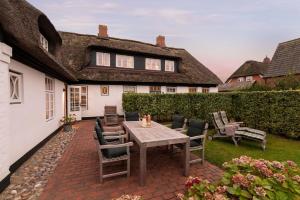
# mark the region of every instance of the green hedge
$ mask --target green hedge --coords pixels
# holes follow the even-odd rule
[[[211,121],[209,113],[221,110],[225,110],[230,118],[240,121],[244,121],[250,127],[261,129],[273,134],[279,134],[294,138],[300,138],[300,91],[265,91],[261,92],[243,92],[225,93],[195,94],[123,94],[123,109],[127,111],[138,111],[143,114],[150,114],[158,117],[158,120],[170,120],[172,115],[175,113],[180,113],[189,118],[199,118]]]

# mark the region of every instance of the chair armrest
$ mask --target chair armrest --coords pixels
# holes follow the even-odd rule
[[[105,131],[107,132],[102,132],[103,135],[120,135],[124,134],[124,131],[119,131],[111,132]]]
[[[182,128],[176,128],[173,130],[180,131],[184,131],[186,129]]]
[[[129,143],[117,144],[112,144],[104,145],[100,145],[100,149],[110,149],[122,147],[128,147],[133,146],[133,142],[127,142]]]
[[[190,140],[203,139],[207,136],[205,135],[200,135],[198,136],[190,137]]]
[[[127,137],[124,135],[111,135],[107,136],[104,136],[105,139],[124,139]]]

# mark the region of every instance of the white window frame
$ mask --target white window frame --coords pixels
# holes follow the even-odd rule
[[[244,82],[245,80],[245,78],[243,77],[239,77],[238,80],[238,82]]]
[[[166,87],[166,93],[170,94],[174,94],[177,93],[177,87],[167,86]],[[170,91],[173,90],[175,91]]]
[[[134,68],[134,58],[133,56],[121,55],[117,54],[116,57],[116,67],[123,68]]]
[[[161,69],[161,60],[159,59],[150,58],[146,58],[145,61],[145,69],[149,70],[153,70],[160,71]]]
[[[210,88],[208,87],[202,87],[202,93],[209,93],[210,92]],[[203,91],[207,90],[207,92],[205,92]]]
[[[149,86],[149,93],[152,94],[161,94],[162,93],[161,90],[161,86]],[[154,87],[155,88],[159,88],[159,90],[150,90]]]
[[[176,71],[175,70],[175,61],[169,60],[165,60],[165,71],[172,72]]]
[[[10,71],[9,73],[10,77],[10,102],[11,104],[18,103],[22,103],[23,87],[22,89],[23,82],[23,78],[22,74]]]
[[[43,49],[46,49],[44,50],[49,51],[49,45],[48,41],[44,35],[40,34],[40,43]]]
[[[109,67],[110,65],[110,53],[98,52],[96,52],[96,65],[99,66],[105,66]]]
[[[246,82],[250,82],[253,81],[253,77],[251,76],[247,76],[246,78]]]
[[[53,119],[55,115],[55,80],[52,78],[46,76],[45,79],[45,111],[46,121],[49,121]]]
[[[188,90],[189,93],[197,93],[198,92],[198,88],[196,87],[189,87]],[[191,90],[194,90],[195,88],[195,92],[191,92]]]
[[[123,88],[123,93],[136,93],[137,91],[137,86],[128,85],[124,85]]]
[[[83,111],[88,110],[88,86],[81,86],[81,97],[80,102],[82,112]],[[85,100],[86,104],[83,104],[83,100],[81,99],[85,98]],[[84,87],[86,92],[83,92],[83,89]]]

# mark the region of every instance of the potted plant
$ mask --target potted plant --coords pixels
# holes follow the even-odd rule
[[[73,130],[72,127],[73,122],[77,121],[76,120],[76,115],[74,114],[70,115],[68,115],[63,117],[60,121],[61,121],[62,124],[63,122],[63,131],[66,132],[71,132]]]

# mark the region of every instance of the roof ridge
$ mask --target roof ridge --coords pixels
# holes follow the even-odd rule
[[[133,42],[142,44],[151,46],[163,49],[170,49],[181,50],[185,50],[184,48],[168,47],[160,47],[156,45],[146,42],[140,41],[129,39],[120,38],[112,37],[108,37],[108,39],[118,40],[123,41]],[[88,36],[97,38],[102,39],[104,39],[97,36],[98,35],[86,34],[79,33],[64,31],[57,31],[61,33],[73,34],[81,36]]]
[[[285,44],[297,41],[298,39],[300,42],[300,38],[296,38],[296,39],[289,40],[284,42],[279,43],[279,45],[284,44]]]

